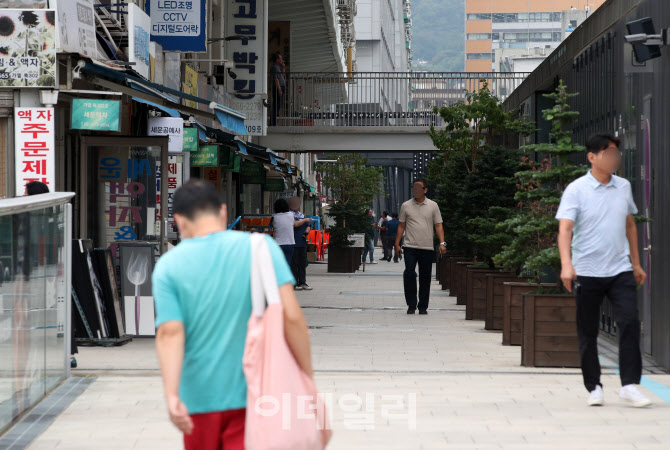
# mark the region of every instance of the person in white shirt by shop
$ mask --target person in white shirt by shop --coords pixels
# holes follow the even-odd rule
[[[588,174],[569,184],[564,191],[556,217],[560,221],[558,243],[561,260],[561,279],[567,290],[575,293],[577,309],[577,328],[584,385],[589,392],[588,405],[600,407],[604,402],[597,342],[599,327],[600,308],[604,297],[608,297],[612,305],[614,318],[619,329],[619,364],[621,383],[620,398],[641,408],[652,403],[635,386],[641,382],[642,363],[640,347],[640,326],[637,302],[637,287],[645,283],[646,275],[640,264],[636,224],[633,215],[638,212],[633,199],[630,182],[613,174],[619,169],[621,161],[620,139],[606,134],[599,134],[590,138],[586,144],[587,157],[592,167]]]

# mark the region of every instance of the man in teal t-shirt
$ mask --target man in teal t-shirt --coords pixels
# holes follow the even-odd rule
[[[246,404],[246,383],[242,364],[248,321],[251,313],[250,274],[251,254],[250,233],[223,231],[225,222],[218,195],[212,185],[201,180],[191,180],[174,195],[174,212],[183,237],[183,228],[193,227],[194,220],[187,222],[187,216],[195,217],[199,228],[173,249],[160,258],[153,273],[153,291],[156,308],[157,344],[171,419],[185,434],[185,448],[208,448],[209,439],[221,439],[222,434],[215,431],[225,427],[229,432],[225,448],[243,448],[244,415]],[[280,248],[271,237],[267,237],[279,287],[294,282],[292,273]],[[183,324],[182,347],[178,346],[180,337],[171,344],[170,324]],[[183,360],[173,357],[183,347]],[[178,399],[173,393],[178,387]]]

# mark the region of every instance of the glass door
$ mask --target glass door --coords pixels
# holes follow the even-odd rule
[[[168,210],[168,182],[162,182],[162,167],[168,167],[168,138],[156,137],[83,137],[80,156],[80,176],[82,180],[78,211],[81,237],[91,239],[95,248],[106,248],[122,242],[137,241],[146,241],[154,243],[159,254],[163,254],[167,249],[168,232],[167,217],[160,212]]]

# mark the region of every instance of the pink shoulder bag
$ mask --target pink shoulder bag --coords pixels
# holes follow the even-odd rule
[[[327,422],[325,406],[319,397],[314,381],[301,370],[285,340],[283,310],[275,273],[270,252],[264,235],[252,233],[251,281],[252,313],[249,321],[243,365],[247,383],[247,399],[245,441],[245,450],[324,450],[332,433],[326,426]]]

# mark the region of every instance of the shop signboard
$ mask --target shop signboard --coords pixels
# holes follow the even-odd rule
[[[187,65],[184,66],[185,71],[184,73],[183,92],[194,96],[198,96],[198,73],[194,69]],[[197,102],[190,100],[184,100],[184,105],[193,108],[197,108]]]
[[[214,185],[219,192],[221,188],[221,171],[220,167],[204,167],[204,180],[208,181]]]
[[[285,188],[285,183],[283,178],[270,178],[272,179],[267,179],[265,183],[265,191],[279,192],[283,192]]]
[[[218,166],[219,162],[218,153],[218,145],[206,145],[200,147],[197,152],[190,152],[190,164],[193,168],[193,166]]]
[[[363,233],[355,233],[350,236],[349,239],[352,243],[351,247],[356,248],[364,248],[365,238],[365,234]]]
[[[227,60],[232,61],[237,78],[226,83],[227,92],[233,97],[227,106],[246,115],[245,123],[248,135],[255,136],[264,136],[266,132],[267,118],[261,95],[267,93],[268,54],[267,22],[268,0],[226,0],[226,25],[224,29],[229,30],[229,34],[243,37],[241,39],[227,42],[225,47]]]
[[[187,52],[206,52],[206,20],[207,16],[206,9],[207,1],[178,0],[150,0],[146,2],[147,12],[151,18],[151,39],[159,43],[163,46],[164,51]]]
[[[150,80],[150,64],[151,60],[150,49],[150,40],[151,18],[134,3],[128,3],[128,54],[130,62],[135,62],[133,69],[145,78]]]
[[[198,151],[198,129],[193,127],[189,128],[183,128],[183,151],[187,152]]]
[[[242,161],[240,168],[240,179],[243,184],[266,184],[266,171],[263,163],[250,161]]]
[[[179,152],[183,151],[184,138],[183,131],[183,119],[170,117],[150,117],[148,121],[148,129],[147,134],[150,136],[168,136],[169,140],[168,149],[169,152]]]
[[[182,185],[183,177],[183,164],[181,155],[168,155],[168,171],[167,175],[168,191],[168,197],[167,201],[168,209],[168,218],[170,222],[174,222],[173,215],[173,198],[176,191]],[[161,183],[163,179],[163,173],[161,165],[161,161],[157,158],[156,163],[156,220],[158,221],[162,218],[160,206],[161,202]]]
[[[72,129],[107,131],[119,131],[119,121],[120,101],[108,100],[84,99],[76,98],[72,102]]]
[[[15,107],[14,112],[15,133],[14,137],[15,151],[15,165],[16,195],[23,195],[26,184],[35,181],[45,183],[51,192],[55,192],[55,143],[54,120],[54,109],[47,107],[34,108],[22,107]]]
[[[101,59],[97,47],[96,28],[94,8],[91,0],[57,0],[58,34],[58,39],[62,52],[77,53],[95,59]],[[73,30],[78,30],[74,34]]]
[[[0,12],[0,33],[2,52],[0,52],[0,87],[56,87],[56,18],[55,10],[43,10],[3,9]]]

